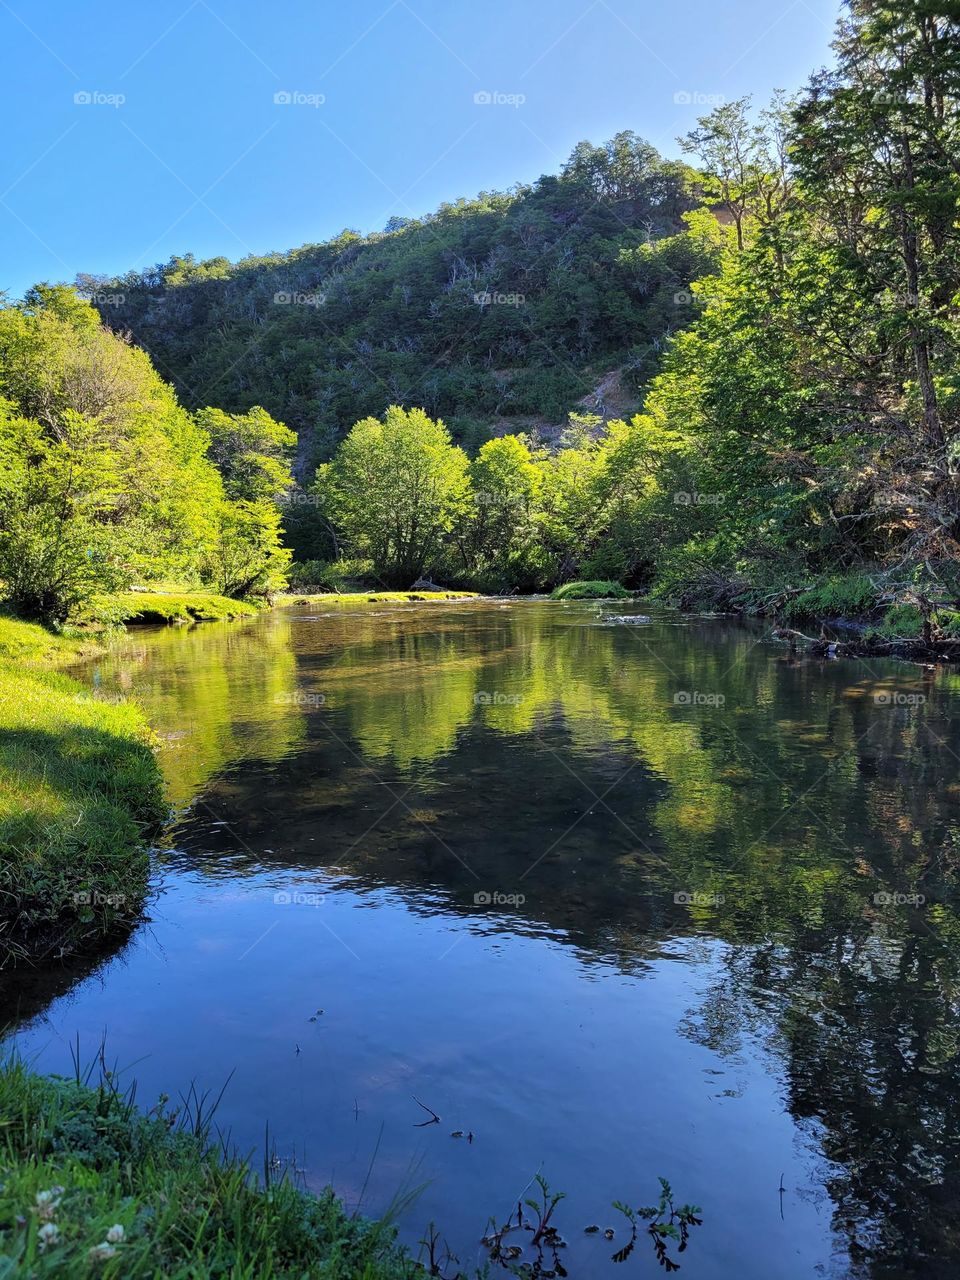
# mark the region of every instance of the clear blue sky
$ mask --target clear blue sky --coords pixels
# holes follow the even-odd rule
[[[77,271],[113,273],[165,260],[177,252],[238,257],[325,239],[347,225],[362,231],[380,229],[391,214],[413,216],[446,201],[554,173],[578,140],[602,141],[630,127],[669,155],[679,154],[675,141],[716,98],[796,89],[825,60],[840,0],[368,0],[0,0],[0,47],[4,48],[5,134],[0,163],[0,287],[16,298],[36,280],[72,280]],[[294,95],[290,103],[275,103],[277,93]]]

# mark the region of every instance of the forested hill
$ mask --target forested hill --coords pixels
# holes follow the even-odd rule
[[[391,219],[384,231],[364,237],[347,230],[328,242],[232,263],[221,257],[198,263],[191,255],[113,280],[82,276],[77,284],[113,330],[133,334],[190,409],[212,402],[241,413],[258,404],[299,432],[314,457],[323,457],[356,420],[392,405],[419,406],[447,421],[457,439],[474,446],[498,431],[561,425],[578,404],[604,416],[623,416],[639,407],[642,387],[654,373],[665,338],[691,320],[689,282],[708,268],[709,245],[684,231],[683,214],[696,205],[690,169],[662,159],[652,146],[626,131],[604,146],[579,143],[560,173],[512,190],[446,204],[421,220]],[[613,387],[612,404],[604,404],[604,388]]]

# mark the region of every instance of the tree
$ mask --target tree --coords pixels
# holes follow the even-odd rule
[[[223,478],[225,490],[230,498],[251,501],[282,498],[293,484],[290,466],[292,452],[297,442],[297,435],[283,424],[276,421],[262,407],[256,406],[244,414],[230,414],[216,408],[207,407],[196,413],[197,421],[210,437],[209,455]]]
[[[391,405],[382,421],[372,417],[357,422],[340,446],[332,462],[318,470],[317,486],[329,496],[330,507],[344,538],[355,554],[372,559],[376,573],[389,585],[407,586],[426,572],[442,572],[449,558],[450,537],[467,510],[469,487],[467,459],[463,451],[453,445],[445,424],[430,419],[422,409],[407,410]]]
[[[78,415],[67,415],[62,425],[62,439],[50,440],[40,424],[17,415],[9,401],[0,401],[0,576],[9,602],[21,616],[49,624],[61,623],[76,609],[86,604],[99,591],[117,589],[129,581],[129,558],[124,556],[131,531],[117,527],[116,515],[122,501],[120,470],[115,456],[100,440],[95,425]]]
[[[206,571],[209,580],[219,593],[231,597],[268,596],[286,586],[286,573],[291,561],[291,552],[282,545],[280,515],[276,505],[270,502],[240,500],[223,504],[219,511]]]
[[[528,588],[537,583],[543,569],[538,556],[539,504],[544,472],[525,437],[510,435],[487,441],[470,463],[471,503],[461,541],[465,561],[481,582],[490,581],[515,588]]]

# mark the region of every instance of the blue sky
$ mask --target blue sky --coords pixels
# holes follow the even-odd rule
[[[631,128],[670,155],[679,154],[675,141],[715,99],[799,88],[811,70],[825,61],[839,0],[407,0],[89,0],[0,0],[0,46],[5,50],[6,134],[0,158],[0,288],[15,298],[36,280],[72,280],[77,271],[112,274],[166,260],[174,253],[239,257],[326,239],[347,225],[363,232],[380,229],[391,214],[414,216],[449,200],[555,172],[578,140],[604,141],[620,129]]]

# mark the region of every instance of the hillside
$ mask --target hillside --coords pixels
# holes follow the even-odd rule
[[[547,429],[583,407],[608,417],[600,385],[612,370],[619,370],[617,412],[638,407],[642,387],[654,372],[665,338],[692,319],[689,284],[711,261],[708,245],[684,231],[683,214],[695,206],[690,169],[662,159],[652,146],[625,131],[603,147],[580,143],[558,176],[544,176],[531,185],[447,204],[420,220],[391,219],[384,231],[364,237],[347,230],[328,242],[231,263],[222,257],[199,263],[190,255],[112,280],[81,276],[77,286],[97,307],[105,323],[145,347],[189,409],[212,402],[241,413],[258,403],[301,434],[301,463],[325,457],[354,422],[394,404],[422,407],[447,421],[457,439],[474,448],[491,434]]]

